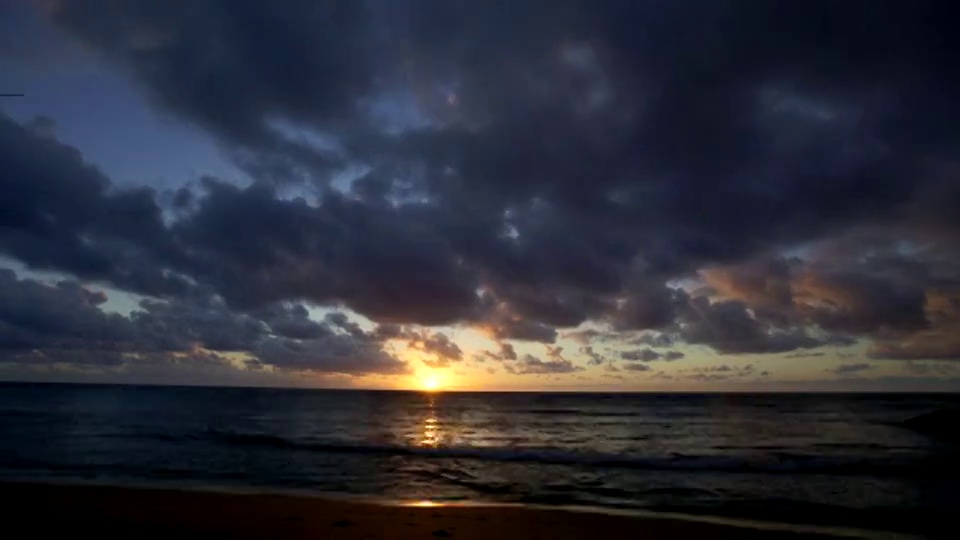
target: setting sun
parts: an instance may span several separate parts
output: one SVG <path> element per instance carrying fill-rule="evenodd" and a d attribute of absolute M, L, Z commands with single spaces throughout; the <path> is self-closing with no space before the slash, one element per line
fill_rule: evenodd
<path fill-rule="evenodd" d="M 429 375 L 422 377 L 420 381 L 421 387 L 425 391 L 436 391 L 440 389 L 442 385 L 440 378 L 436 375 Z"/>

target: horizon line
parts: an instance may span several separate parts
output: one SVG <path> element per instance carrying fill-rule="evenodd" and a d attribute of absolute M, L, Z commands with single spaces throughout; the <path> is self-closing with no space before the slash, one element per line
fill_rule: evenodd
<path fill-rule="evenodd" d="M 210 389 L 294 390 L 299 391 L 337 391 L 418 393 L 427 395 L 446 394 L 502 394 L 507 393 L 526 394 L 654 394 L 703 395 L 708 394 L 749 395 L 772 394 L 887 394 L 941 394 L 960 395 L 960 391 L 950 390 L 576 390 L 572 389 L 562 390 L 518 390 L 512 389 L 490 390 L 448 389 L 440 390 L 433 390 L 393 388 L 357 388 L 239 385 L 209 384 L 110 382 L 0 380 L 0 385 L 51 385 L 140 387 Z"/>

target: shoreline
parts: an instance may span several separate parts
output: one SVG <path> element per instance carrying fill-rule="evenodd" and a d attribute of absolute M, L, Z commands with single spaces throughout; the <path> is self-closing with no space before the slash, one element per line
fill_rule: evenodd
<path fill-rule="evenodd" d="M 151 531 L 165 530 L 164 537 L 174 534 L 186 538 L 217 535 L 234 538 L 297 538 L 310 536 L 344 538 L 399 538 L 450 537 L 463 538 L 576 538 L 594 534 L 643 534 L 650 538 L 667 538 L 678 535 L 729 538 L 865 538 L 902 539 L 919 538 L 908 534 L 840 527 L 774 522 L 716 516 L 614 508 L 469 501 L 409 501 L 313 492 L 308 490 L 200 485 L 174 486 L 143 483 L 110 483 L 58 479 L 54 481 L 0 481 L 0 497 L 15 524 L 22 518 L 24 530 L 54 534 L 76 534 L 78 530 L 109 538 L 131 535 L 153 538 Z"/>

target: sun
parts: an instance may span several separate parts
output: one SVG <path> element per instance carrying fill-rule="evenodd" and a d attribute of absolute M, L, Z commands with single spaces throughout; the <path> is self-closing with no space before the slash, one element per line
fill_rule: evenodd
<path fill-rule="evenodd" d="M 435 375 L 427 375 L 420 379 L 421 388 L 425 391 L 432 392 L 440 390 L 442 385 L 441 381 L 439 377 Z"/>

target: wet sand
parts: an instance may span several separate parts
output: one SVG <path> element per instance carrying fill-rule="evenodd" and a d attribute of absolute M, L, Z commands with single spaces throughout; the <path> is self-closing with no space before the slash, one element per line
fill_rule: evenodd
<path fill-rule="evenodd" d="M 663 538 L 823 538 L 827 536 L 808 532 L 762 529 L 663 517 L 643 517 L 510 506 L 420 506 L 380 504 L 281 494 L 255 494 L 100 486 L 0 483 L 0 492 L 6 531 L 14 532 L 11 538 L 41 537 L 108 538 L 186 539 L 191 538 L 278 539 L 430 539 L 437 538 L 497 540 L 513 539 L 636 538 L 656 539 Z"/>

